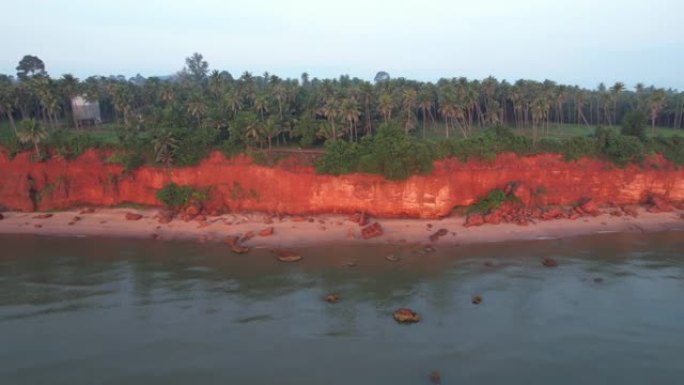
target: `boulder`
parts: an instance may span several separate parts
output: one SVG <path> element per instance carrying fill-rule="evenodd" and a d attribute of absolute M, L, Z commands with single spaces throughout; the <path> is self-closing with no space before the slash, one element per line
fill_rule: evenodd
<path fill-rule="evenodd" d="M 125 219 L 131 221 L 137 221 L 143 218 L 143 215 L 135 213 L 126 213 L 125 215 Z"/>
<path fill-rule="evenodd" d="M 566 214 L 559 208 L 552 208 L 548 210 L 547 210 L 541 214 L 541 219 L 544 220 L 551 220 L 565 218 Z"/>
<path fill-rule="evenodd" d="M 420 321 L 420 316 L 415 312 L 410 309 L 406 308 L 400 308 L 393 313 L 393 317 L 397 322 L 402 323 L 416 323 Z"/>
<path fill-rule="evenodd" d="M 625 214 L 626 215 L 636 218 L 638 217 L 638 210 L 633 206 L 622 206 L 621 209 Z"/>
<path fill-rule="evenodd" d="M 488 224 L 500 224 L 502 221 L 502 214 L 498 211 L 493 211 L 483 217 L 483 221 Z"/>
<path fill-rule="evenodd" d="M 239 254 L 243 254 L 248 252 L 249 250 L 250 249 L 238 243 L 235 244 L 231 246 L 231 251 L 234 253 Z"/>
<path fill-rule="evenodd" d="M 543 258 L 542 263 L 542 265 L 546 267 L 553 268 L 558 266 L 558 263 L 554 260 L 550 258 Z"/>
<path fill-rule="evenodd" d="M 271 252 L 276 255 L 276 257 L 279 261 L 288 263 L 297 262 L 303 259 L 301 255 L 291 250 L 283 249 L 273 249 Z"/>
<path fill-rule="evenodd" d="M 530 207 L 533 203 L 533 199 L 532 194 L 530 188 L 523 184 L 516 184 L 512 189 L 511 193 L 513 197 L 517 198 L 522 205 L 526 207 Z"/>
<path fill-rule="evenodd" d="M 581 213 L 593 216 L 597 216 L 601 214 L 600 213 L 598 206 L 595 201 L 594 201 L 590 199 L 586 200 L 582 203 L 578 207 L 581 212 Z"/>
<path fill-rule="evenodd" d="M 240 237 L 232 235 L 228 235 L 224 237 L 224 243 L 232 247 L 238 244 L 239 238 Z"/>
<path fill-rule="evenodd" d="M 259 231 L 258 235 L 262 237 L 272 236 L 274 233 L 274 227 L 268 227 Z"/>
<path fill-rule="evenodd" d="M 361 230 L 361 234 L 362 238 L 366 240 L 377 237 L 382 236 L 384 232 L 381 226 L 378 222 L 376 222 L 371 225 L 366 227 Z"/>
<path fill-rule="evenodd" d="M 436 371 L 433 371 L 430 375 L 429 377 L 431 382 L 434 384 L 440 384 L 441 382 L 441 376 L 440 372 Z"/>
<path fill-rule="evenodd" d="M 325 301 L 333 304 L 338 302 L 339 300 L 339 296 L 336 294 L 329 294 L 324 297 L 324 299 Z"/>
<path fill-rule="evenodd" d="M 252 231 L 248 231 L 240 238 L 240 242 L 246 242 L 253 238 L 255 235 L 256 234 Z"/>
<path fill-rule="evenodd" d="M 648 209 L 649 212 L 655 213 L 666 212 L 670 212 L 674 210 L 673 206 L 669 202 L 660 196 L 652 195 L 649 200 L 651 205 Z"/>
<path fill-rule="evenodd" d="M 361 227 L 365 226 L 369 223 L 369 219 L 367 215 L 364 213 L 356 213 L 347 218 L 350 221 L 356 223 Z"/>
<path fill-rule="evenodd" d="M 436 242 L 440 237 L 445 236 L 448 234 L 448 230 L 443 228 L 441 229 L 440 229 L 431 235 L 429 238 L 431 242 Z"/>
<path fill-rule="evenodd" d="M 167 209 L 163 209 L 158 212 L 155 217 L 158 218 L 158 222 L 161 224 L 166 224 L 170 223 L 173 219 L 174 215 L 174 211 Z"/>
<path fill-rule="evenodd" d="M 466 219 L 466 223 L 465 221 L 464 227 L 480 226 L 484 224 L 484 219 L 482 215 L 480 214 L 470 214 Z"/>

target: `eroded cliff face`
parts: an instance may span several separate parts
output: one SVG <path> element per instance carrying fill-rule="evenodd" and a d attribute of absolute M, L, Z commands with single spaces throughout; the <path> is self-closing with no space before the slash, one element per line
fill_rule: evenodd
<path fill-rule="evenodd" d="M 398 216 L 432 218 L 448 216 L 454 207 L 469 205 L 493 189 L 516 183 L 525 187 L 528 205 L 571 205 L 585 198 L 591 198 L 595 203 L 619 205 L 642 203 L 654 194 L 672 202 L 684 202 L 684 169 L 675 167 L 659 157 L 655 157 L 642 166 L 631 165 L 623 169 L 599 160 L 586 159 L 565 163 L 559 155 L 547 154 L 521 158 L 513 154 L 501 154 L 492 162 L 473 161 L 465 163 L 454 159 L 436 162 L 433 172 L 426 176 L 415 176 L 403 181 L 388 181 L 377 175 L 353 174 L 338 176 L 317 175 L 311 167 L 262 167 L 253 164 L 250 159 L 242 157 L 226 159 L 219 153 L 215 153 L 195 167 L 167 169 L 154 167 L 143 167 L 126 175 L 120 165 L 105 164 L 106 155 L 91 149 L 76 160 L 68 161 L 54 159 L 43 163 L 31 163 L 29 153 L 23 153 L 10 160 L 0 153 L 0 205 L 8 209 L 25 211 L 59 209 L 81 205 L 110 206 L 125 203 L 157 205 L 156 192 L 169 182 L 198 187 L 212 186 L 206 209 L 224 211 L 258 211 L 287 214 L 344 213 L 362 212 L 381 217 L 394 217 Z"/>

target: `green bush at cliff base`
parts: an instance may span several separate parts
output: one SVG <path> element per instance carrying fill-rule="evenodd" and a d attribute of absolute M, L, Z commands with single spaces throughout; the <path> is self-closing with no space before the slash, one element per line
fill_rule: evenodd
<path fill-rule="evenodd" d="M 156 197 L 164 206 L 171 208 L 179 208 L 184 206 L 193 201 L 197 201 L 202 202 L 208 199 L 209 188 L 201 189 L 196 189 L 191 186 L 181 186 L 174 183 L 169 183 L 157 192 Z"/>
<path fill-rule="evenodd" d="M 468 207 L 466 212 L 469 214 L 472 213 L 486 214 L 500 207 L 508 198 L 502 190 L 498 189 L 494 189 L 489 192 L 486 196 L 482 198 L 472 205 Z"/>

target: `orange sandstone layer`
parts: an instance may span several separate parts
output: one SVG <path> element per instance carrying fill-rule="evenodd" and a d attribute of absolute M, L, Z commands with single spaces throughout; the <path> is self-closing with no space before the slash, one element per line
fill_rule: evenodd
<path fill-rule="evenodd" d="M 77 159 L 70 161 L 55 159 L 40 163 L 30 161 L 30 153 L 21 153 L 11 160 L 0 153 L 0 205 L 11 210 L 28 211 L 62 209 L 81 205 L 110 206 L 126 203 L 159 206 L 155 193 L 169 182 L 201 188 L 211 186 L 209 201 L 204 206 L 206 210 L 227 211 L 255 211 L 284 214 L 309 214 L 365 212 L 376 217 L 405 217 L 436 218 L 448 216 L 455 206 L 468 206 L 492 190 L 513 183 L 524 186 L 523 203 L 529 206 L 570 205 L 587 198 L 598 204 L 621 205 L 644 203 L 652 194 L 674 203 L 684 203 L 684 169 L 675 167 L 661 157 L 654 157 L 640 166 L 635 165 L 619 168 L 610 163 L 593 159 L 565 162 L 560 155 L 553 154 L 519 157 L 514 154 L 501 154 L 493 162 L 481 161 L 462 162 L 455 159 L 436 161 L 431 175 L 412 177 L 404 181 L 389 181 L 378 175 L 354 174 L 339 176 L 317 175 L 312 167 L 278 166 L 271 168 L 254 165 L 249 158 L 239 157 L 228 159 L 216 152 L 196 166 L 180 168 L 143 167 L 128 174 L 118 165 L 106 164 L 106 153 L 90 150 Z"/>

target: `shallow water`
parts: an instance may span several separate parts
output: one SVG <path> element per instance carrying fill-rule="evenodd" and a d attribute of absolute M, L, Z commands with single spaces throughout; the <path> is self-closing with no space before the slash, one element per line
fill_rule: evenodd
<path fill-rule="evenodd" d="M 684 233 L 671 232 L 646 235 L 615 234 L 567 239 L 436 248 L 433 253 L 414 246 L 327 246 L 300 249 L 305 259 L 297 264 L 280 264 L 265 250 L 253 250 L 247 255 L 231 255 L 225 246 L 175 242 L 168 243 L 121 240 L 0 236 L 0 384 L 15 384 L 429 384 L 428 373 L 440 370 L 443 384 L 684 384 Z M 397 325 L 392 319 L 392 310 L 406 305 L 422 314 L 423 322 L 413 325 Z M 327 293 L 338 293 L 342 301 L 333 305 L 320 300 Z M 546 256 L 559 262 L 558 268 L 544 268 L 540 262 Z M 472 295 L 482 295 L 482 305 L 471 304 Z M 384 258 L 392 253 L 400 262 L 390 262 Z"/>

